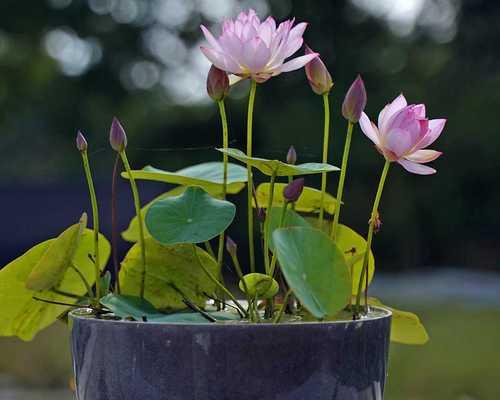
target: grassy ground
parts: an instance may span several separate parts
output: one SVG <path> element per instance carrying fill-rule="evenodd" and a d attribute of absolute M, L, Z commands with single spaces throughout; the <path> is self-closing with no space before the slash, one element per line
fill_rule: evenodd
<path fill-rule="evenodd" d="M 408 307 L 419 313 L 428 330 L 432 340 L 426 345 L 417 347 L 393 345 L 391 351 L 390 370 L 385 400 L 496 400 L 500 398 L 500 348 L 497 344 L 500 340 L 500 311 L 494 309 L 488 310 L 457 308 L 444 306 L 436 309 Z M 65 326 L 59 325 L 44 332 L 33 342 L 26 344 L 14 339 L 0 338 L 0 375 L 15 376 L 17 383 L 42 387 L 68 387 L 71 365 L 68 350 L 68 340 Z M 4 378 L 0 380 L 0 395 L 12 381 Z M 33 396 L 29 399 L 54 400 L 53 396 Z M 27 399 L 22 397 L 8 397 L 14 399 Z M 66 400 L 58 394 L 57 399 Z M 68 400 L 72 398 L 68 391 Z"/>

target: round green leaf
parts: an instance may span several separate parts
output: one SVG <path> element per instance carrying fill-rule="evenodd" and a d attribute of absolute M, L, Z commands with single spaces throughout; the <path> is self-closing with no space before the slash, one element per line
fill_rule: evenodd
<path fill-rule="evenodd" d="M 338 168 L 329 164 L 321 163 L 307 163 L 295 165 L 285 163 L 278 160 L 271 160 L 254 157 L 249 157 L 244 153 L 237 149 L 230 148 L 226 149 L 216 149 L 219 151 L 227 154 L 231 157 L 236 159 L 247 165 L 254 167 L 266 175 L 270 176 L 274 173 L 278 176 L 293 176 L 315 174 L 326 172 L 338 171 Z"/>
<path fill-rule="evenodd" d="M 280 225 L 283 210 L 282 207 L 273 207 L 267 214 L 268 218 L 270 218 L 269 223 L 269 229 L 267 233 L 269 241 L 269 246 L 272 252 L 274 250 L 274 244 L 273 237 L 272 233 L 281 226 Z M 310 227 L 309 223 L 300 215 L 289 208 L 287 208 L 282 227 L 291 227 L 293 226 Z"/>
<path fill-rule="evenodd" d="M 141 170 L 133 170 L 132 174 L 135 179 L 139 179 L 163 182 L 168 183 L 186 186 L 198 186 L 210 191 L 222 190 L 223 178 L 223 162 L 208 162 L 187 167 L 174 172 L 165 171 L 151 166 L 147 166 Z M 237 193 L 243 189 L 247 180 L 247 172 L 245 168 L 236 164 L 228 163 L 227 193 Z M 128 173 L 122 172 L 122 177 L 128 179 Z"/>
<path fill-rule="evenodd" d="M 153 239 L 149 237 L 146 241 L 146 265 L 145 298 L 155 306 L 157 310 L 185 309 L 181 292 L 187 299 L 200 306 L 204 306 L 206 299 L 204 293 L 213 294 L 216 288 L 215 284 L 210 280 L 200 266 L 194 252 L 193 246 L 187 244 L 167 246 L 162 245 Z M 136 296 L 140 295 L 140 288 L 142 265 L 140 248 L 139 244 L 135 244 L 129 251 L 121 264 L 120 279 L 122 294 Z M 201 262 L 214 276 L 219 276 L 220 270 L 216 262 L 210 255 L 200 248 L 196 247 L 196 251 Z"/>
<path fill-rule="evenodd" d="M 138 219 L 135 215 L 131 220 L 127 229 L 122 232 L 122 238 L 127 241 L 131 242 L 135 242 L 139 241 L 139 228 Z M 141 210 L 142 215 L 146 215 L 151 205 L 157 201 L 170 197 L 177 196 L 181 194 L 186 190 L 186 186 L 179 186 L 158 196 L 154 199 L 145 205 Z M 221 199 L 222 197 L 222 186 L 218 187 L 215 186 L 204 189 L 212 196 Z M 145 237 L 149 237 L 151 236 L 146 226 L 144 230 Z"/>
<path fill-rule="evenodd" d="M 368 303 L 371 305 L 381 307 L 388 309 L 392 312 L 391 333 L 391 341 L 403 344 L 414 345 L 422 345 L 428 342 L 429 338 L 427 331 L 417 315 L 410 312 L 399 310 L 385 305 L 379 300 L 375 298 L 369 298 Z"/>
<path fill-rule="evenodd" d="M 321 197 L 321 191 L 314 188 L 305 186 L 302 193 L 297 202 L 294 203 L 296 212 L 315 213 L 320 211 Z M 267 208 L 269 197 L 269 188 L 270 184 L 268 182 L 260 184 L 257 188 L 256 193 L 257 200 L 260 207 Z M 275 183 L 275 186 L 273 200 L 273 206 L 281 206 L 284 204 L 283 189 L 288 185 L 285 183 Z M 328 193 L 325 193 L 324 200 L 324 209 L 326 213 L 333 214 L 336 206 L 336 199 Z M 255 207 L 255 200 L 253 203 L 253 207 Z"/>
<path fill-rule="evenodd" d="M 273 238 L 282 272 L 288 284 L 301 303 L 318 319 L 322 319 L 328 316 L 334 315 L 346 306 L 351 295 L 351 281 L 347 265 L 344 256 L 341 251 L 330 239 L 327 235 L 318 229 L 301 227 L 291 227 L 274 230 Z"/>
<path fill-rule="evenodd" d="M 216 199 L 212 197 L 202 189 L 197 187 L 188 187 L 183 194 L 158 201 L 151 205 L 146 215 L 146 226 L 152 237 L 162 244 L 197 243 L 207 241 L 217 236 L 229 226 L 234 219 L 236 207 L 228 201 Z"/>
<path fill-rule="evenodd" d="M 279 290 L 279 286 L 277 281 L 271 277 L 267 275 L 259 273 L 251 273 L 244 276 L 243 275 L 243 279 L 246 284 L 248 291 L 248 295 L 252 298 L 272 298 L 277 294 Z M 240 280 L 239 285 L 240 290 L 245 293 L 245 286 L 242 280 Z"/>
<path fill-rule="evenodd" d="M 339 224 L 336 243 L 343 253 L 346 259 L 346 261 L 351 271 L 352 281 L 352 294 L 356 295 L 358 291 L 359 283 L 361 276 L 364 255 L 366 251 L 366 240 L 359 234 L 352 229 L 345 225 Z M 368 282 L 371 283 L 375 270 L 375 259 L 372 251 L 371 250 L 368 262 Z M 313 227 L 318 227 L 318 219 L 316 218 L 306 217 L 306 219 Z M 331 227 L 331 222 L 325 221 L 323 225 L 323 231 L 328 234 L 329 234 Z M 366 287 L 365 281 L 363 281 L 362 290 L 364 291 Z"/>
<path fill-rule="evenodd" d="M 72 225 L 59 235 L 50 245 L 33 268 L 26 280 L 26 288 L 35 291 L 41 291 L 50 289 L 59 283 L 68 268 L 70 267 L 71 261 L 78 246 L 82 234 L 87 224 L 87 214 L 83 213 L 80 219 L 79 223 Z"/>
<path fill-rule="evenodd" d="M 50 239 L 35 246 L 0 270 L 0 321 L 0 336 L 17 336 L 24 340 L 31 340 L 41 330 L 55 322 L 59 316 L 69 309 L 69 307 L 50 304 L 34 300 L 33 295 L 48 300 L 76 304 L 77 300 L 56 294 L 52 291 L 35 292 L 26 288 L 26 281 L 33 269 L 56 239 Z M 90 284 L 94 284 L 95 278 L 94 265 L 87 255 L 94 254 L 94 239 L 92 230 L 87 229 L 83 232 L 80 242 L 72 259 L 73 263 L 79 270 Z M 54 288 L 78 295 L 86 294 L 86 289 L 76 272 L 72 269 L 67 269 L 60 283 Z M 110 253 L 110 245 L 104 236 L 100 235 L 99 241 L 101 269 L 106 266 Z"/>

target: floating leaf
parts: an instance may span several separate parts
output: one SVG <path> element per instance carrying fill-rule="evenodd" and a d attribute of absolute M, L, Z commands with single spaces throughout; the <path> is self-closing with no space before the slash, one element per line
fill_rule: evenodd
<path fill-rule="evenodd" d="M 31 340 L 41 330 L 55 322 L 59 316 L 69 309 L 69 307 L 50 304 L 34 300 L 33 296 L 48 300 L 69 303 L 77 303 L 74 299 L 48 291 L 37 292 L 27 289 L 25 283 L 29 275 L 51 245 L 57 239 L 50 239 L 35 246 L 0 270 L 0 321 L 0 336 L 17 336 L 24 340 Z M 95 278 L 94 265 L 87 255 L 94 254 L 94 238 L 92 230 L 86 229 L 83 233 L 79 244 L 72 261 L 90 284 L 94 284 Z M 72 269 L 67 269 L 61 282 L 55 287 L 62 291 L 80 295 L 86 294 L 86 289 L 77 273 Z M 110 245 L 104 236 L 100 235 L 99 241 L 101 269 L 105 267 L 110 254 Z"/>
<path fill-rule="evenodd" d="M 353 230 L 345 225 L 340 224 L 338 227 L 338 231 L 336 241 L 337 246 L 341 249 L 351 270 L 351 274 L 353 278 L 352 287 L 352 291 L 353 295 L 357 295 L 362 268 L 364 255 L 366 251 L 366 241 L 363 237 Z M 371 283 L 375 269 L 375 260 L 372 252 L 370 252 L 368 267 L 368 272 L 369 284 Z M 318 219 L 316 218 L 306 217 L 306 219 L 313 227 L 318 227 Z M 331 224 L 325 221 L 323 225 L 323 231 L 329 235 Z M 364 291 L 366 287 L 365 281 L 363 281 L 362 287 Z"/>
<path fill-rule="evenodd" d="M 154 316 L 147 320 L 152 322 L 175 323 L 210 323 L 201 313 L 191 312 L 175 312 L 177 313 L 165 314 L 161 314 L 157 316 Z M 216 311 L 214 312 L 208 312 L 209 315 L 214 318 L 218 321 L 236 321 L 242 318 L 237 314 L 226 311 Z"/>
<path fill-rule="evenodd" d="M 205 323 L 210 322 L 201 313 L 193 312 L 179 312 L 167 314 L 157 311 L 153 305 L 148 301 L 136 296 L 120 295 L 110 294 L 101 299 L 101 304 L 103 305 L 117 316 L 121 318 L 126 318 L 130 317 L 138 321 L 145 320 L 149 322 L 180 323 Z M 219 321 L 237 320 L 240 319 L 239 315 L 228 312 L 212 312 L 207 314 Z"/>
<path fill-rule="evenodd" d="M 186 186 L 198 186 L 210 191 L 214 191 L 221 190 L 223 182 L 223 162 L 208 162 L 187 167 L 174 172 L 165 171 L 151 166 L 147 166 L 141 170 L 133 170 L 132 174 L 135 179 L 139 179 L 163 182 L 168 183 Z M 245 168 L 236 164 L 228 163 L 227 193 L 237 193 L 243 189 L 247 180 L 247 172 Z M 122 172 L 122 177 L 128 179 L 127 172 Z"/>
<path fill-rule="evenodd" d="M 298 299 L 316 318 L 322 319 L 327 316 L 334 315 L 346 306 L 351 295 L 351 280 L 346 262 L 343 253 L 330 239 L 327 235 L 318 229 L 301 227 L 291 227 L 274 230 L 273 238 L 278 258 L 284 277 Z"/>
<path fill-rule="evenodd" d="M 87 214 L 83 213 L 78 223 L 71 226 L 61 233 L 50 245 L 33 268 L 26 280 L 26 288 L 35 291 L 41 291 L 50 289 L 58 284 L 71 264 L 72 259 L 78 246 L 81 236 L 87 224 Z"/>
<path fill-rule="evenodd" d="M 305 186 L 303 191 L 297 202 L 295 202 L 295 210 L 299 212 L 312 213 L 316 213 L 320 211 L 321 197 L 321 191 L 311 187 Z M 257 188 L 256 193 L 257 200 L 260 207 L 267 208 L 269 197 L 269 188 L 270 184 L 268 182 L 260 184 Z M 273 200 L 273 206 L 281 206 L 284 204 L 283 189 L 288 185 L 284 183 L 275 183 L 275 186 Z M 333 214 L 336 206 L 336 199 L 328 193 L 325 193 L 324 200 L 324 208 L 326 213 Z M 255 207 L 255 200 L 253 203 L 253 207 Z"/>
<path fill-rule="evenodd" d="M 137 216 L 134 216 L 131 220 L 127 229 L 122 232 L 122 238 L 127 241 L 131 242 L 135 242 L 139 241 L 139 226 Z M 145 205 L 141 210 L 142 216 L 146 215 L 147 212 L 152 204 L 159 200 L 180 195 L 186 190 L 186 186 L 179 186 L 171 190 L 158 196 L 150 202 Z M 218 198 L 222 198 L 222 186 L 218 187 L 212 187 L 204 189 L 212 196 Z M 146 226 L 144 230 L 145 237 L 149 237 L 151 236 Z"/>
<path fill-rule="evenodd" d="M 146 264 L 145 297 L 150 302 L 159 310 L 184 309 L 185 305 L 182 301 L 184 296 L 197 305 L 203 306 L 207 299 L 204 293 L 213 294 L 216 288 L 214 284 L 200 267 L 192 245 L 187 244 L 167 246 L 162 245 L 153 239 L 149 237 L 146 241 Z M 140 248 L 139 244 L 135 244 L 129 251 L 121 265 L 120 275 L 121 293 L 127 295 L 139 296 L 140 288 L 142 265 Z M 196 247 L 196 251 L 199 259 L 208 270 L 215 276 L 219 276 L 220 268 L 210 255 L 200 248 Z"/>
<path fill-rule="evenodd" d="M 422 345 L 428 342 L 429 338 L 427 331 L 421 322 L 418 316 L 410 312 L 402 311 L 385 305 L 379 300 L 375 298 L 369 298 L 368 303 L 371 305 L 381 307 L 388 309 L 392 312 L 391 335 L 391 341 L 403 344 L 414 345 Z"/>
<path fill-rule="evenodd" d="M 258 273 L 251 273 L 244 276 L 243 275 L 243 279 L 246 284 L 248 291 L 248 295 L 252 298 L 272 298 L 277 294 L 279 290 L 279 286 L 276 280 L 269 276 L 264 274 Z M 240 279 L 239 286 L 240 290 L 245 291 L 245 287 L 242 281 Z"/>
<path fill-rule="evenodd" d="M 169 245 L 183 243 L 198 243 L 207 241 L 217 236 L 227 228 L 234 219 L 236 208 L 231 202 L 214 198 L 199 187 L 188 187 L 184 193 L 178 196 L 166 198 L 158 201 L 151 205 L 146 215 L 145 222 L 148 230 L 153 238 L 163 244 Z"/>
<path fill-rule="evenodd" d="M 216 149 L 219 151 L 228 154 L 229 156 L 238 160 L 257 169 L 266 175 L 270 176 L 276 173 L 276 176 L 293 176 L 315 174 L 326 172 L 338 171 L 340 168 L 324 163 L 307 163 L 294 165 L 285 163 L 278 160 L 271 160 L 254 157 L 249 157 L 240 150 L 232 148 L 226 149 Z"/>

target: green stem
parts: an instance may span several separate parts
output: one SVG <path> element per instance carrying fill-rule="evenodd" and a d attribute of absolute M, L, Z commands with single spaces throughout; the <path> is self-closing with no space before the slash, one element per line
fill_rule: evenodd
<path fill-rule="evenodd" d="M 242 283 L 242 284 L 249 307 L 249 312 L 251 321 L 253 322 L 254 320 L 254 315 L 255 311 L 253 309 L 251 296 L 249 295 L 249 291 L 248 286 L 244 277 L 239 260 L 236 254 L 231 254 L 231 257 L 236 271 L 239 279 Z"/>
<path fill-rule="evenodd" d="M 143 221 L 139 195 L 137 187 L 135 180 L 131 171 L 130 165 L 127 158 L 125 150 L 123 150 L 119 153 L 121 158 L 129 179 L 133 197 L 135 209 L 138 221 L 139 231 L 139 243 L 141 250 L 141 257 L 142 267 L 140 285 L 140 296 L 143 300 L 145 289 L 146 267 L 146 249 L 145 244 L 144 225 Z"/>
<path fill-rule="evenodd" d="M 117 244 L 118 240 L 118 230 L 117 207 L 117 180 L 119 171 L 118 170 L 120 159 L 119 152 L 116 155 L 112 176 L 111 199 L 111 237 L 112 253 L 113 265 L 115 276 L 115 290 L 117 294 L 121 293 L 119 273 L 118 248 Z"/>
<path fill-rule="evenodd" d="M 330 131 L 330 119 L 329 92 L 323 94 L 324 114 L 324 128 L 323 147 L 323 151 L 322 162 L 327 164 L 328 160 L 328 151 Z M 322 175 L 321 188 L 320 209 L 319 218 L 319 222 L 320 230 L 323 225 L 324 213 L 324 199 L 326 191 L 327 181 L 327 173 L 323 171 Z"/>
<path fill-rule="evenodd" d="M 237 300 L 234 296 L 204 265 L 198 255 L 196 246 L 193 244 L 192 246 L 194 254 L 196 258 L 199 265 L 212 282 L 223 292 L 229 297 L 245 316 L 249 316 L 247 312 L 244 308 Z"/>
<path fill-rule="evenodd" d="M 89 162 L 87 151 L 82 151 L 81 153 L 87 182 L 89 190 L 90 197 L 92 209 L 93 222 L 94 244 L 94 254 L 95 276 L 95 284 L 96 288 L 95 297 L 95 303 L 98 304 L 101 292 L 100 283 L 100 266 L 99 243 L 99 217 L 97 199 Z"/>
<path fill-rule="evenodd" d="M 204 245 L 207 251 L 212 257 L 215 261 L 216 259 L 216 257 L 211 245 L 209 241 L 206 241 L 205 240 Z"/>
<path fill-rule="evenodd" d="M 292 291 L 293 290 L 289 289 L 286 294 L 284 298 L 283 303 L 279 311 L 279 312 L 274 319 L 273 322 L 275 324 L 279 323 L 282 317 L 288 301 L 290 294 L 291 296 Z"/>
<path fill-rule="evenodd" d="M 247 207 L 248 215 L 248 230 L 249 250 L 250 268 L 251 272 L 255 272 L 255 253 L 253 237 L 253 219 L 252 196 L 253 185 L 252 168 L 248 163 L 247 166 L 247 195 L 248 209 Z M 253 123 L 253 112 L 255 100 L 256 87 L 257 87 L 256 81 L 252 80 L 249 96 L 247 119 L 247 156 L 252 157 L 252 145 L 253 137 L 252 139 Z"/>
<path fill-rule="evenodd" d="M 269 235 L 268 233 L 270 221 L 270 217 L 274 196 L 274 190 L 276 178 L 276 170 L 274 170 L 271 176 L 270 180 L 268 198 L 267 210 L 264 225 L 264 253 L 265 269 L 266 273 L 269 273 L 269 268 L 270 264 L 269 257 Z"/>
<path fill-rule="evenodd" d="M 271 262 L 270 269 L 268 275 L 272 277 L 274 276 L 275 269 L 277 261 L 277 257 L 276 252 L 274 250 Z M 289 203 L 285 202 L 282 208 L 282 213 L 280 218 L 280 222 L 278 228 L 278 229 L 282 227 L 283 227 L 285 221 L 286 213 L 287 208 Z"/>
<path fill-rule="evenodd" d="M 347 168 L 348 161 L 350 150 L 352 136 L 353 126 L 354 126 L 349 120 L 348 124 L 347 133 L 344 149 L 342 161 L 341 172 L 338 187 L 336 200 L 335 211 L 332 227 L 330 234 L 334 241 L 338 232 L 338 226 L 341 208 L 342 199 Z"/>
<path fill-rule="evenodd" d="M 219 109 L 220 116 L 222 124 L 223 136 L 223 148 L 226 149 L 229 147 L 228 129 L 227 118 L 223 99 L 217 102 Z M 223 182 L 222 191 L 223 199 L 226 199 L 227 191 L 228 160 L 228 156 L 227 153 L 223 153 Z M 225 235 L 223 231 L 219 237 L 218 254 L 217 261 L 221 271 L 222 271 L 223 256 L 224 248 L 224 237 Z"/>
<path fill-rule="evenodd" d="M 384 186 L 390 165 L 390 161 L 386 160 L 383 168 L 373 206 L 369 223 L 369 228 L 367 238 L 367 244 L 366 251 L 364 255 L 361 274 L 358 286 L 358 289 L 356 299 L 356 306 L 355 310 L 359 315 L 361 294 L 363 286 L 363 282 L 366 274 L 368 274 L 368 266 L 369 256 L 371 252 L 371 247 L 376 220 L 378 213 L 378 209 Z M 368 287 L 366 286 L 365 290 L 367 291 Z"/>
<path fill-rule="evenodd" d="M 90 298 L 94 297 L 92 291 L 92 289 L 90 285 L 83 274 L 81 272 L 74 264 L 70 264 L 70 266 L 69 267 L 73 269 L 77 274 L 81 280 L 85 287 Z"/>

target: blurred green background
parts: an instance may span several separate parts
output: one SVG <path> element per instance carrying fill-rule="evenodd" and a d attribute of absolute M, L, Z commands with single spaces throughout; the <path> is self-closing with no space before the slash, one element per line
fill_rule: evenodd
<path fill-rule="evenodd" d="M 75 130 L 82 129 L 87 137 L 103 215 L 104 232 L 109 235 L 109 186 L 114 156 L 108 145 L 108 129 L 113 115 L 121 118 L 129 138 L 129 158 L 136 168 L 149 164 L 171 171 L 201 161 L 219 159 L 214 149 L 222 141 L 216 108 L 205 93 L 205 80 L 209 65 L 198 49 L 203 40 L 198 24 L 216 25 L 226 16 L 233 16 L 241 9 L 254 7 L 262 18 L 270 13 L 281 20 L 292 16 L 310 23 L 304 40 L 320 54 L 336 81 L 332 92 L 333 132 L 331 163 L 339 165 L 347 125 L 338 112 L 345 92 L 357 73 L 362 73 L 368 92 L 367 114 L 375 119 L 380 109 L 402 91 L 411 103 L 426 103 L 429 117 L 449 119 L 444 134 L 432 147 L 445 153 L 433 165 L 439 172 L 432 176 L 413 176 L 397 166 L 391 170 L 380 209 L 384 227 L 375 242 L 378 272 L 373 291 L 394 306 L 419 311 L 432 340 L 426 347 L 393 346 L 387 400 L 452 400 L 499 399 L 500 351 L 494 340 L 500 338 L 499 213 L 500 133 L 495 116 L 500 105 L 500 2 L 481 0 L 342 0 L 336 1 L 242 0 L 44 0 L 24 2 L 5 0 L 0 3 L 0 200 L 3 212 L 0 259 L 2 266 L 35 243 L 53 236 L 76 219 L 82 209 L 89 208 L 79 156 L 74 147 Z M 308 87 L 303 70 L 277 76 L 259 87 L 256 104 L 254 153 L 263 157 L 284 158 L 290 144 L 295 146 L 302 163 L 321 159 L 322 127 L 322 101 Z M 60 326 L 47 331 L 27 346 L 14 339 L 0 339 L 0 399 L 71 399 L 67 386 L 71 374 L 66 330 Z M 359 129 L 355 131 L 345 194 L 344 221 L 363 235 L 383 160 Z M 245 148 L 246 82 L 234 87 L 227 102 L 232 147 Z M 245 249 L 244 194 L 233 199 L 241 207 L 230 233 Z M 133 212 L 127 185 L 120 185 L 121 228 L 126 226 Z M 167 189 L 163 184 L 140 185 L 144 202 Z M 329 177 L 330 192 L 336 191 L 336 176 Z M 307 185 L 318 185 L 318 179 L 307 178 Z"/>

